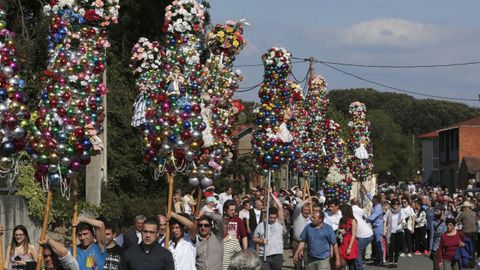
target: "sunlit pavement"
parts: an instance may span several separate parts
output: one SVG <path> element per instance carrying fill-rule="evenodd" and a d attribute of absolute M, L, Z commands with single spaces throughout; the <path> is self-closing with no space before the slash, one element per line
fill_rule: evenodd
<path fill-rule="evenodd" d="M 424 270 L 433 270 L 433 265 L 431 260 L 427 257 L 423 255 L 417 255 L 419 256 L 407 257 L 402 257 L 399 259 L 398 268 L 395 269 L 404 270 L 415 270 L 419 269 Z M 283 269 L 294 269 L 293 265 L 292 250 L 284 250 L 284 260 Z M 391 269 L 387 266 L 383 267 L 378 267 L 367 265 L 365 267 L 366 270 L 380 270 Z M 480 266 L 478 266 L 476 270 L 480 270 Z M 461 268 L 464 269 L 473 269 L 471 268 Z"/>

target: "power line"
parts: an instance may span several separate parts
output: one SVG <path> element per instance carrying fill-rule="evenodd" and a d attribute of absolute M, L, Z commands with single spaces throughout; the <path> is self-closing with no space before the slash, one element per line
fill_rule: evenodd
<path fill-rule="evenodd" d="M 465 62 L 455 63 L 440 64 L 424 65 L 373 65 L 365 64 L 349 63 L 339 62 L 320 60 L 315 60 L 316 63 L 325 64 L 345 66 L 361 67 L 372 68 L 382 68 L 401 69 L 424 68 L 431 68 L 452 67 L 461 66 L 476 65 L 480 64 L 480 61 Z M 307 61 L 311 61 L 307 58 L 300 58 L 292 57 L 292 59 Z"/>
<path fill-rule="evenodd" d="M 298 80 L 294 74 L 292 69 L 291 74 L 292 76 L 295 81 L 300 84 L 301 83 L 305 81 L 306 79 L 307 81 L 308 75 L 309 74 L 307 70 L 307 73 L 302 80 Z"/>
<path fill-rule="evenodd" d="M 253 86 L 249 87 L 238 88 L 242 90 L 238 90 L 234 92 L 236 93 L 238 93 L 247 92 L 253 90 L 262 84 L 261 83 L 261 82 Z"/>
<path fill-rule="evenodd" d="M 324 62 L 320 64 L 322 64 L 334 70 L 344 74 L 369 83 L 387 88 L 398 91 L 415 95 L 419 96 L 423 96 L 433 98 L 446 100 L 465 101 L 478 101 L 480 100 L 472 99 L 459 98 L 440 96 L 421 93 L 420 93 L 404 89 L 392 86 L 386 84 L 373 81 L 354 74 L 338 68 Z"/>
<path fill-rule="evenodd" d="M 258 63 L 260 64 L 247 64 L 233 65 L 233 67 L 257 67 L 262 66 L 263 68 L 264 64 L 262 63 Z M 292 61 L 291 64 L 303 63 L 304 62 L 302 58 L 301 61 Z"/>

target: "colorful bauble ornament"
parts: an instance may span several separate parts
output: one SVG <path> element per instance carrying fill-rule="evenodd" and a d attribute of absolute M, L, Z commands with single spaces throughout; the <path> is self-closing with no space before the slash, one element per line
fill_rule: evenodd
<path fill-rule="evenodd" d="M 103 0 L 75 1 L 55 0 L 44 6 L 45 14 L 50 18 L 49 51 L 48 67 L 41 78 L 43 88 L 40 94 L 39 108 L 32 117 L 32 121 L 28 151 L 32 156 L 36 164 L 36 179 L 45 183 L 56 183 L 59 177 L 61 182 L 61 187 L 66 188 L 67 179 L 79 175 L 90 161 L 90 156 L 97 154 L 103 149 L 103 144 L 98 136 L 103 130 L 103 124 L 105 113 L 102 103 L 107 91 L 102 79 L 106 64 L 106 50 L 110 45 L 107 38 L 106 26 L 117 22 L 119 4 L 119 0 Z"/>
<path fill-rule="evenodd" d="M 348 142 L 349 166 L 353 177 L 359 181 L 366 181 L 371 175 L 373 168 L 371 157 L 372 155 L 372 145 L 370 140 L 371 124 L 366 119 L 366 106 L 362 103 L 357 101 L 350 104 L 349 109 L 351 120 L 348 124 L 350 138 Z"/>
<path fill-rule="evenodd" d="M 15 34 L 6 28 L 6 12 L 0 8 L 0 139 L 1 143 L 0 148 L 0 177 L 7 179 L 7 183 L 11 184 L 17 173 L 17 166 L 18 154 L 23 151 L 26 145 L 27 127 L 30 117 L 30 113 L 28 110 L 28 98 L 24 91 L 25 87 L 25 81 L 19 76 L 20 68 L 16 53 L 14 41 Z"/>
<path fill-rule="evenodd" d="M 204 143 L 197 161 L 198 171 L 206 170 L 208 175 L 219 176 L 224 168 L 231 163 L 236 149 L 236 143 L 232 138 L 232 133 L 239 113 L 243 111 L 243 106 L 239 100 L 233 100 L 234 91 L 238 89 L 240 81 L 244 78 L 239 70 L 233 71 L 232 65 L 236 56 L 245 45 L 238 46 L 233 50 L 229 50 L 227 46 L 219 45 L 212 40 L 212 36 L 219 37 L 219 33 L 220 29 L 224 29 L 225 33 L 235 35 L 235 40 L 239 39 L 243 41 L 243 22 L 237 22 L 229 21 L 225 26 L 217 25 L 213 31 L 208 34 L 209 38 L 209 48 L 210 56 L 204 68 L 207 75 L 202 86 L 202 102 L 201 106 L 202 114 L 206 127 L 202 132 Z"/>
<path fill-rule="evenodd" d="M 202 110 L 202 104 L 201 93 L 207 77 L 206 70 L 199 57 L 206 52 L 204 40 L 204 31 L 205 7 L 193 0 L 173 1 L 166 9 L 164 30 L 165 34 L 165 42 L 161 43 L 142 38 L 132 49 L 132 68 L 136 78 L 136 84 L 140 92 L 134 105 L 135 110 L 131 125 L 142 129 L 144 140 L 143 161 L 155 169 L 157 179 L 163 172 L 189 174 L 193 171 L 197 172 L 192 178 L 203 179 L 206 175 L 210 176 L 208 171 L 197 169 L 196 165 L 198 161 L 200 150 L 204 145 L 202 133 L 207 127 Z"/>
<path fill-rule="evenodd" d="M 292 115 L 289 106 L 289 102 L 291 94 L 287 80 L 291 67 L 291 54 L 286 49 L 273 47 L 262 58 L 265 70 L 263 82 L 259 91 L 259 97 L 261 102 L 261 106 L 256 112 L 256 127 L 253 134 L 252 144 L 253 146 L 253 154 L 257 170 L 266 173 L 271 169 L 275 170 L 278 169 L 287 162 L 290 154 L 290 149 L 293 139 L 292 135 L 287 124 Z"/>

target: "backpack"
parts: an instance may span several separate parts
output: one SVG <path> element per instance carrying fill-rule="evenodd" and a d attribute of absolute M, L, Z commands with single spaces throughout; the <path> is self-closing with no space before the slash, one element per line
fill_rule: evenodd
<path fill-rule="evenodd" d="M 465 243 L 465 245 L 466 246 L 457 248 L 457 250 L 454 259 L 456 261 L 459 263 L 460 269 L 463 267 L 468 267 L 468 266 L 473 258 L 472 256 L 473 252 L 473 245 L 471 239 L 466 236 L 462 234 L 464 236 L 463 237 L 459 235 L 461 241 Z"/>

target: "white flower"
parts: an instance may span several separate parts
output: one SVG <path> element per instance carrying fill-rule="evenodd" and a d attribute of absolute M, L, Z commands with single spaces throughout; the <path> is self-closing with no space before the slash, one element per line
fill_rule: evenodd
<path fill-rule="evenodd" d="M 184 23 L 183 25 L 183 20 L 181 19 L 179 19 L 173 23 L 173 28 L 174 26 L 175 31 L 182 33 L 186 31 L 186 28 Z"/>
<path fill-rule="evenodd" d="M 118 17 L 119 13 L 119 10 L 118 9 L 114 7 L 110 7 L 109 9 L 109 13 L 111 17 Z"/>
<path fill-rule="evenodd" d="M 50 13 L 52 9 L 50 5 L 45 5 L 43 8 L 44 15 L 45 14 L 49 14 Z"/>
<path fill-rule="evenodd" d="M 105 16 L 104 15 L 104 9 L 103 8 L 99 8 L 95 10 L 95 13 L 101 17 Z"/>

